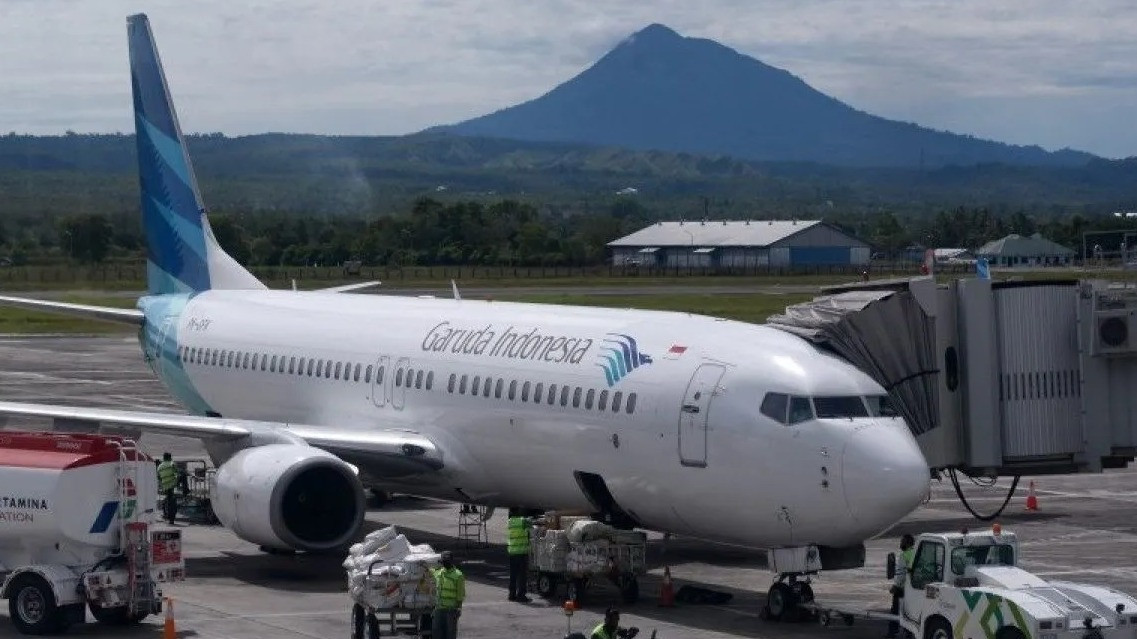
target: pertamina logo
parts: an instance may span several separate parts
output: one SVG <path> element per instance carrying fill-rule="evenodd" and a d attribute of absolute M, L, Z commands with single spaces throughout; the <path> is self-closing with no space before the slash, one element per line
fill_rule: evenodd
<path fill-rule="evenodd" d="M 603 340 L 601 348 L 599 349 L 597 365 L 603 369 L 609 387 L 613 386 L 630 373 L 641 366 L 653 363 L 652 357 L 639 351 L 636 340 L 628 335 L 609 333 L 607 338 Z"/>

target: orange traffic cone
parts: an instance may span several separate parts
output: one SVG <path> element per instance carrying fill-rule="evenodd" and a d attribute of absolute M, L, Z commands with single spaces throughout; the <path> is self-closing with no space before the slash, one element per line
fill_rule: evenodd
<path fill-rule="evenodd" d="M 659 606 L 664 607 L 675 607 L 675 600 L 672 582 L 670 573 L 669 566 L 665 566 L 662 584 L 660 590 L 660 597 Z"/>
<path fill-rule="evenodd" d="M 1028 495 L 1026 501 L 1026 510 L 1031 511 L 1035 511 L 1039 510 L 1037 498 L 1035 492 L 1035 482 L 1030 480 Z"/>
<path fill-rule="evenodd" d="M 173 613 L 173 605 L 172 598 L 166 596 L 165 601 L 165 615 L 163 633 L 163 639 L 177 639 L 176 631 Z"/>

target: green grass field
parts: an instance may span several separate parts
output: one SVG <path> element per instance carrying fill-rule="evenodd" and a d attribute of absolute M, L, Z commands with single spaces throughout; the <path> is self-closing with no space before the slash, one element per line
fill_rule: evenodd
<path fill-rule="evenodd" d="M 750 322 L 763 322 L 770 315 L 782 312 L 786 306 L 810 300 L 815 296 L 810 293 L 775 294 L 765 292 L 750 294 L 706 294 L 698 289 L 707 286 L 821 286 L 856 281 L 848 275 L 623 277 L 585 277 L 577 276 L 556 277 L 458 280 L 459 286 L 498 289 L 491 297 L 500 300 L 556 304 L 638 308 L 696 313 Z M 135 329 L 124 325 L 0 306 L 0 334 L 109 333 L 129 333 Z M 51 291 L 50 298 L 70 302 L 131 308 L 144 287 L 141 283 L 82 281 L 38 282 L 51 285 L 37 288 L 34 282 L 24 282 L 32 290 Z M 1116 271 L 1095 272 L 1068 269 L 1046 271 L 995 272 L 995 279 L 1028 279 L 1101 278 L 1115 280 L 1133 280 L 1137 273 Z M 378 290 L 396 292 L 411 287 L 437 287 L 449 284 L 447 280 L 430 279 L 385 280 Z M 634 295 L 595 295 L 554 292 L 561 287 L 581 288 L 590 286 L 617 287 L 638 287 Z M 305 289 L 333 286 L 362 280 L 306 279 L 297 282 L 298 288 Z M 539 294 L 513 292 L 520 287 L 553 289 Z M 291 288 L 291 281 L 268 281 L 272 288 Z M 971 274 L 939 275 L 940 283 Z M 650 291 L 653 286 L 668 286 L 668 293 Z"/>

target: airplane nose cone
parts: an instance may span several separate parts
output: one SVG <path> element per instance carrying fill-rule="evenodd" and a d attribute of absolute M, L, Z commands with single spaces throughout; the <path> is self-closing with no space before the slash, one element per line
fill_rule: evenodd
<path fill-rule="evenodd" d="M 922 503 L 929 489 L 930 472 L 926 461 L 904 422 L 899 419 L 862 428 L 851 435 L 845 446 L 842 462 L 843 484 L 846 498 L 852 517 L 864 534 L 871 536 L 883 531 L 910 513 Z"/>

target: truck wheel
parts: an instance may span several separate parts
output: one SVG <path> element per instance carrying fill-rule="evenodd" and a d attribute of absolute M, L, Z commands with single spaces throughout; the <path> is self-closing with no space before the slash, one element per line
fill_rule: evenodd
<path fill-rule="evenodd" d="M 951 625 L 945 620 L 941 618 L 936 618 L 929 621 L 925 629 L 925 639 L 953 639 L 953 635 Z"/>
<path fill-rule="evenodd" d="M 56 603 L 55 597 L 49 583 L 39 575 L 27 573 L 16 578 L 9 588 L 9 609 L 11 621 L 22 634 L 35 635 L 43 635 L 55 633 L 61 629 L 61 615 Z"/>
<path fill-rule="evenodd" d="M 768 592 L 766 609 L 768 610 L 769 619 L 775 621 L 780 621 L 786 618 L 796 607 L 796 601 L 794 593 L 790 586 L 781 582 L 772 585 Z"/>

